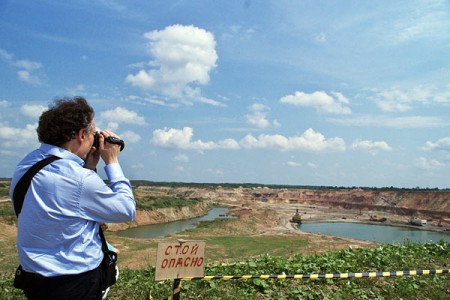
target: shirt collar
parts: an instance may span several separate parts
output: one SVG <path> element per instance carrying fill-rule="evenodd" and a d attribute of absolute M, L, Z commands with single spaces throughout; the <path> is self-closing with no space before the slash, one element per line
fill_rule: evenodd
<path fill-rule="evenodd" d="M 83 166 L 85 163 L 85 161 L 76 155 L 71 152 L 64 149 L 60 147 L 48 144 L 42 143 L 39 149 L 45 153 L 56 156 L 61 158 L 66 159 L 72 160 Z"/>

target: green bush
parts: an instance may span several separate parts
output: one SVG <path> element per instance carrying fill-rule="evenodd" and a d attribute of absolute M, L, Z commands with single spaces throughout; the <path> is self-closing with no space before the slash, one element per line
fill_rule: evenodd
<path fill-rule="evenodd" d="M 439 275 L 426 275 L 391 277 L 334 279 L 252 279 L 197 281 L 181 281 L 181 299 L 450 299 L 450 274 Z M 205 267 L 205 275 L 217 276 L 232 275 L 236 276 L 251 275 L 288 274 L 286 275 L 303 274 L 389 271 L 423 270 L 448 268 L 450 261 L 450 243 L 443 241 L 436 243 L 426 243 L 384 244 L 374 249 L 343 250 L 330 252 L 320 256 L 305 256 L 299 255 L 288 258 L 267 255 L 241 262 L 222 264 L 212 264 Z M 141 270 L 121 270 L 119 282 L 112 287 L 108 299 L 167 299 L 172 293 L 172 280 L 155 282 L 155 269 L 151 267 Z M 12 274 L 2 276 L 0 283 L 0 299 L 24 299 L 19 291 L 12 288 Z"/>

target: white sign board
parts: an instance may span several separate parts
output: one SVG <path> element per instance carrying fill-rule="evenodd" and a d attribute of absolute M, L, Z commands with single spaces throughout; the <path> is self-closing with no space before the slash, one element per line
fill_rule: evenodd
<path fill-rule="evenodd" d="M 158 244 L 155 278 L 156 281 L 168 279 L 173 279 L 185 277 L 204 277 L 204 271 L 205 262 L 204 253 L 206 241 L 191 241 L 179 240 L 175 242 L 162 242 Z"/>

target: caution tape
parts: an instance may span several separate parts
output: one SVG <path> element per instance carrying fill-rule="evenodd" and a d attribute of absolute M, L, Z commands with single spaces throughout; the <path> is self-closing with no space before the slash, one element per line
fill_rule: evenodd
<path fill-rule="evenodd" d="M 182 281 L 190 281 L 201 280 L 205 281 L 216 280 L 259 279 L 323 279 L 321 278 L 330 279 L 359 278 L 380 277 L 394 277 L 409 276 L 424 275 L 445 274 L 449 274 L 449 269 L 437 269 L 433 270 L 412 270 L 406 271 L 384 272 L 372 272 L 350 273 L 313 274 L 277 275 L 253 275 L 231 276 L 214 276 L 192 277 L 185 277 L 174 279 L 173 294 L 166 299 L 169 300 L 180 300 L 181 284 Z M 150 292 L 150 300 L 153 299 Z"/>
<path fill-rule="evenodd" d="M 409 276 L 424 275 L 445 274 L 449 274 L 449 269 L 438 269 L 434 270 L 412 270 L 406 271 L 384 272 L 372 272 L 350 273 L 343 273 L 321 274 L 306 274 L 284 275 L 253 275 L 231 276 L 214 276 L 192 277 L 188 277 L 178 278 L 178 280 L 185 281 L 204 280 L 202 281 L 217 280 L 225 280 L 248 279 L 323 279 L 321 278 L 330 279 L 359 278 L 370 277 L 394 277 Z"/>

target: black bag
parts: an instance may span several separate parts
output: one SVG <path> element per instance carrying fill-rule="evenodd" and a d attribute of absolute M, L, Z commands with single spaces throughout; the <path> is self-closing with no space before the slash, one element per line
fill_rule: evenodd
<path fill-rule="evenodd" d="M 117 253 L 113 251 L 109 250 L 101 226 L 99 226 L 99 234 L 101 238 L 102 242 L 102 251 L 104 255 L 103 259 L 101 263 L 102 279 L 102 290 L 106 290 L 109 287 L 115 284 L 117 279 L 116 277 L 117 273 L 116 267 L 117 257 Z"/>
<path fill-rule="evenodd" d="M 25 285 L 25 273 L 22 268 L 20 264 L 19 266 L 16 270 L 13 285 L 14 287 L 19 289 L 23 289 Z"/>

